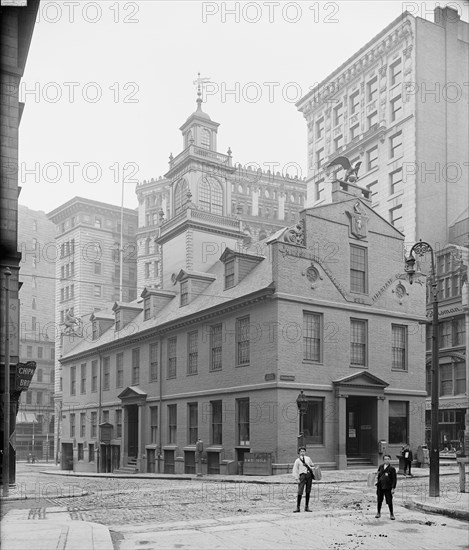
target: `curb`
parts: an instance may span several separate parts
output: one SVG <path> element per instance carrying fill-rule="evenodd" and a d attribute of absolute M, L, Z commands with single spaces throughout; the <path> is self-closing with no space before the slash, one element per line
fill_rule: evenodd
<path fill-rule="evenodd" d="M 0 497 L 0 502 L 18 501 L 23 500 L 32 500 L 36 499 L 36 496 L 30 496 L 27 495 L 23 496 L 16 496 Z M 90 493 L 87 491 L 82 491 L 82 493 L 80 494 L 64 495 L 56 495 L 53 497 L 54 499 L 69 498 L 76 498 L 86 496 Z"/>
<path fill-rule="evenodd" d="M 417 501 L 409 501 L 402 505 L 408 509 L 420 510 L 426 512 L 435 514 L 442 515 L 455 519 L 463 520 L 469 522 L 469 511 L 462 510 L 458 509 L 451 509 L 439 507 L 435 505 L 429 504 L 425 504 L 421 502 Z"/>

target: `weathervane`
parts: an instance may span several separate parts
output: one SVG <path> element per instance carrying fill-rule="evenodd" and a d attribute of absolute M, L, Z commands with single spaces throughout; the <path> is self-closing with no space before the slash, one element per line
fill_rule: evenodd
<path fill-rule="evenodd" d="M 210 82 L 210 77 L 201 77 L 199 71 L 198 76 L 198 78 L 192 82 L 195 85 L 197 85 L 198 94 L 199 98 L 203 91 L 203 87 L 206 83 Z"/>

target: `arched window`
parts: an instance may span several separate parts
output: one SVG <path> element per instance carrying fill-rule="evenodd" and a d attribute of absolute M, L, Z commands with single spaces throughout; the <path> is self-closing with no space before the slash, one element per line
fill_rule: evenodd
<path fill-rule="evenodd" d="M 174 193 L 174 209 L 175 215 L 181 212 L 186 202 L 187 198 L 188 186 L 185 179 L 179 181 L 176 185 Z"/>
<path fill-rule="evenodd" d="M 221 215 L 223 214 L 223 195 L 221 186 L 217 179 L 209 176 L 204 176 L 199 183 L 198 198 L 199 196 L 199 209 Z"/>
<path fill-rule="evenodd" d="M 201 146 L 205 148 L 210 149 L 211 142 L 211 138 L 210 131 L 204 128 L 202 132 L 201 141 Z"/>

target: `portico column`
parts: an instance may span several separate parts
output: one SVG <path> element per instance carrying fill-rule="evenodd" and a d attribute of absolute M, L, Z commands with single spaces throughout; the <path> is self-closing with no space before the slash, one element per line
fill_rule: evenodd
<path fill-rule="evenodd" d="M 137 466 L 139 472 L 146 472 L 145 458 L 146 460 L 144 433 L 145 435 L 145 408 L 142 404 L 138 404 L 138 447 Z"/>
<path fill-rule="evenodd" d="M 386 431 L 386 425 L 385 406 L 384 408 L 385 402 L 385 395 L 377 396 L 377 441 L 382 440 L 387 440 Z M 380 458 L 378 455 L 378 465 L 380 462 Z M 379 456 L 379 452 L 377 448 L 376 452 Z"/>
<path fill-rule="evenodd" d="M 337 450 L 336 463 L 339 470 L 346 469 L 347 465 L 346 442 L 346 411 L 347 399 L 348 395 L 344 394 L 339 394 L 337 397 L 338 402 L 337 435 Z"/>
<path fill-rule="evenodd" d="M 123 406 L 123 424 L 121 438 L 121 444 L 120 463 L 120 467 L 124 467 L 127 462 L 127 439 L 128 435 L 127 431 L 128 429 L 128 408 L 125 406 Z"/>

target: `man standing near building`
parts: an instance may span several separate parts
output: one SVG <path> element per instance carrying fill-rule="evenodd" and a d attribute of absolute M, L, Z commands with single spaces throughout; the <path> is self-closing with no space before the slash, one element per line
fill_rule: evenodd
<path fill-rule="evenodd" d="M 390 463 L 391 457 L 388 453 L 383 456 L 384 464 L 380 465 L 377 472 L 377 479 L 376 483 L 377 489 L 377 513 L 375 518 L 381 518 L 381 509 L 383 500 L 385 497 L 390 513 L 390 519 L 395 520 L 393 512 L 393 494 L 394 494 L 397 482 L 397 474 L 395 468 Z"/>
<path fill-rule="evenodd" d="M 306 447 L 301 447 L 297 450 L 300 456 L 296 460 L 293 467 L 292 474 L 295 479 L 298 483 L 297 507 L 294 511 L 294 514 L 300 512 L 300 506 L 304 489 L 306 488 L 305 512 L 312 512 L 309 508 L 309 504 L 311 488 L 314 477 L 313 470 L 314 465 L 310 457 L 306 456 Z"/>
<path fill-rule="evenodd" d="M 403 446 L 401 454 L 404 459 L 404 476 L 406 476 L 408 471 L 409 476 L 412 476 L 411 471 L 411 464 L 413 459 L 413 455 L 408 444 L 407 444 Z"/>

